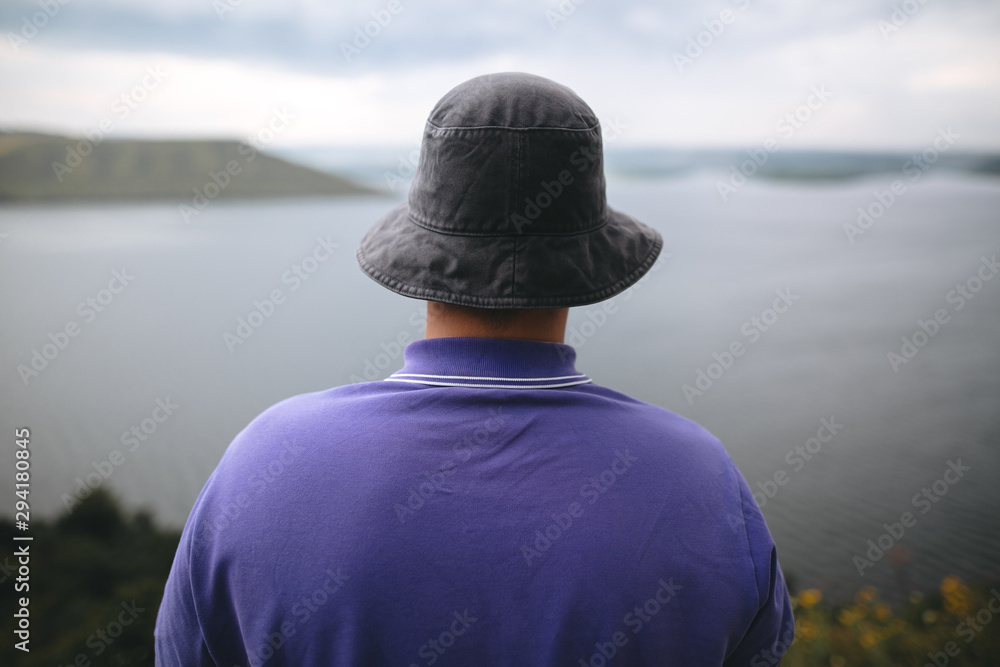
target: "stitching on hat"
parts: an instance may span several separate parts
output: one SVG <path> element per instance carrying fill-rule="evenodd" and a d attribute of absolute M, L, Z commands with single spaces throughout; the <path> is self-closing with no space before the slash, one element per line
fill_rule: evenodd
<path fill-rule="evenodd" d="M 515 237 L 573 236 L 591 233 L 602 228 L 610 222 L 610 216 L 606 215 L 599 223 L 586 229 L 562 232 L 532 232 L 528 233 L 492 232 L 462 232 L 439 226 L 434 223 L 417 218 L 415 214 L 409 213 L 409 219 L 414 225 L 432 232 L 455 236 L 504 238 Z"/>
<path fill-rule="evenodd" d="M 433 132 L 449 132 L 472 131 L 495 130 L 504 130 L 522 132 L 522 131 L 575 132 L 591 132 L 600 128 L 599 122 L 591 126 L 583 128 L 571 128 L 540 126 L 524 127 L 490 126 L 438 126 L 427 120 L 427 126 L 431 127 Z"/>
<path fill-rule="evenodd" d="M 563 236 L 572 236 L 590 233 L 603 227 L 609 222 L 610 216 L 606 215 L 596 225 L 580 230 L 561 232 L 535 232 L 513 233 L 508 231 L 500 232 L 469 232 L 459 231 L 439 226 L 437 224 L 421 218 L 411 210 L 408 214 L 408 218 L 413 224 L 426 230 L 448 235 L 471 237 L 511 237 L 515 236 L 524 237 Z"/>

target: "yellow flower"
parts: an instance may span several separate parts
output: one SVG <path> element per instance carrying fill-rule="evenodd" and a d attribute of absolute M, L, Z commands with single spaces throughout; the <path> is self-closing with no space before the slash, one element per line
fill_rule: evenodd
<path fill-rule="evenodd" d="M 963 584 L 960 578 L 954 575 L 950 575 L 943 579 L 940 587 L 942 594 L 946 595 L 951 592 L 956 590 Z"/>
<path fill-rule="evenodd" d="M 880 603 L 875 605 L 875 614 L 878 620 L 882 621 L 886 620 L 892 616 L 892 611 L 888 604 Z"/>
<path fill-rule="evenodd" d="M 930 625 L 934 623 L 937 619 L 937 612 L 931 609 L 926 609 L 922 614 L 922 620 L 925 625 Z"/>
<path fill-rule="evenodd" d="M 959 577 L 953 575 L 945 578 L 941 584 L 940 589 L 944 598 L 945 607 L 948 611 L 962 616 L 971 610 L 971 591 Z"/>
<path fill-rule="evenodd" d="M 816 625 L 807 620 L 802 620 L 800 621 L 796 621 L 796 634 L 804 640 L 806 641 L 810 641 L 814 639 L 818 636 L 818 630 Z"/>
<path fill-rule="evenodd" d="M 823 594 L 819 589 L 811 588 L 801 593 L 798 597 L 798 601 L 803 607 L 807 609 L 812 607 L 820 601 L 822 600 Z"/>
<path fill-rule="evenodd" d="M 859 604 L 864 603 L 869 603 L 876 598 L 878 592 L 875 587 L 868 585 L 861 589 L 856 596 L 856 600 Z"/>

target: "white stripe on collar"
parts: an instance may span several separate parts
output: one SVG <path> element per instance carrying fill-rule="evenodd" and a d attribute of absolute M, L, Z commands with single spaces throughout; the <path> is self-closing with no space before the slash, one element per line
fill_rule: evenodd
<path fill-rule="evenodd" d="M 466 376 L 456 376 L 412 373 L 394 373 L 389 377 L 411 377 L 432 378 L 440 380 L 471 380 L 494 381 L 529 382 L 574 379 L 587 379 L 586 375 L 580 374 L 565 376 L 530 378 L 514 378 L 492 377 Z"/>
<path fill-rule="evenodd" d="M 514 378 L 440 375 L 405 373 L 396 373 L 384 379 L 390 381 L 437 386 L 448 386 L 482 388 L 548 389 L 574 386 L 593 382 L 590 378 L 582 374 L 566 376 L 531 378 Z M 544 384 L 524 384 L 526 383 L 546 383 Z M 568 380 L 565 382 L 555 382 L 560 380 Z"/>

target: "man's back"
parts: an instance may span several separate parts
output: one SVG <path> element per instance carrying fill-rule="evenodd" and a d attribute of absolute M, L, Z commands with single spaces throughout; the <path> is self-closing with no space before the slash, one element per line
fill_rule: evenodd
<path fill-rule="evenodd" d="M 438 338 L 414 342 L 406 350 L 406 367 L 386 381 L 348 386 L 292 398 L 264 412 L 235 439 L 201 494 L 186 527 L 157 624 L 157 653 L 160 664 L 297 665 L 666 665 L 777 664 L 775 638 L 790 643 L 792 617 L 770 535 L 744 481 L 717 440 L 691 421 L 595 384 L 575 370 L 573 348 L 555 343 L 481 338 Z"/>

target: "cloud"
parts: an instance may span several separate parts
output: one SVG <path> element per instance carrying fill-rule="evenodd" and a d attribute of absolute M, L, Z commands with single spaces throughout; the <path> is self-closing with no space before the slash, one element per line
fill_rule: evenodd
<path fill-rule="evenodd" d="M 812 85 L 828 85 L 834 97 L 794 138 L 793 145 L 862 148 L 917 147 L 942 124 L 965 128 L 969 148 L 1000 148 L 1000 7 L 985 0 L 942 2 L 849 0 L 837 3 L 800 0 L 717 0 L 708 4 L 555 0 L 484 0 L 473 5 L 455 0 L 402 0 L 353 3 L 247 0 L 75 0 L 11 0 L 0 7 L 0 29 L 8 38 L 0 47 L 0 77 L 19 93 L 0 100 L 0 125 L 11 127 L 23 124 L 76 131 L 92 122 L 146 65 L 167 61 L 175 75 L 119 128 L 123 133 L 173 135 L 239 134 L 249 132 L 272 105 L 281 103 L 301 109 L 301 123 L 282 140 L 298 142 L 408 143 L 437 99 L 456 83 L 487 71 L 522 70 L 549 76 L 575 88 L 602 117 L 626 117 L 630 125 L 621 142 L 693 145 L 756 145 L 784 115 L 802 103 Z M 9 39 L 42 10 L 39 3 L 59 9 L 34 36 L 13 49 Z M 691 61 L 680 68 L 677 54 Z M 344 43 L 356 50 L 345 58 Z"/>

